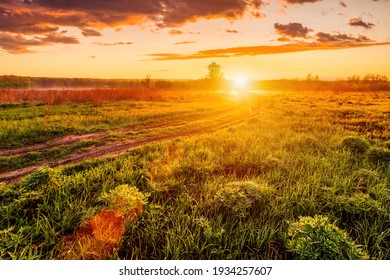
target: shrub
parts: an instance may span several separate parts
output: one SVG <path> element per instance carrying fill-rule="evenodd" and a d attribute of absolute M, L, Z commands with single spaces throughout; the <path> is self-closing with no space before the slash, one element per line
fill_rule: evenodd
<path fill-rule="evenodd" d="M 367 141 L 358 137 L 346 137 L 342 142 L 342 146 L 353 153 L 354 154 L 364 154 L 368 150 L 370 146 Z"/>
<path fill-rule="evenodd" d="M 355 244 L 353 240 L 349 237 L 347 233 L 340 229 L 335 225 L 331 223 L 327 217 L 317 215 L 313 217 L 301 217 L 300 220 L 291 224 L 288 230 L 288 234 L 289 238 L 286 245 L 287 249 L 291 251 L 297 259 L 306 260 L 330 260 L 353 259 L 368 259 L 368 255 Z"/>
<path fill-rule="evenodd" d="M 145 195 L 141 192 L 135 187 L 130 187 L 127 185 L 120 185 L 114 189 L 109 192 L 102 195 L 102 199 L 108 202 L 109 208 L 119 211 L 122 213 L 127 221 L 131 221 L 135 219 L 142 213 L 144 205 L 146 204 L 147 195 Z"/>
<path fill-rule="evenodd" d="M 267 185 L 261 185 L 250 181 L 245 182 L 233 182 L 224 186 L 217 190 L 215 197 L 211 205 L 219 211 L 223 213 L 227 212 L 236 216 L 242 217 L 246 217 L 249 213 L 250 209 L 254 208 L 254 206 L 261 206 L 269 202 L 275 194 L 275 190 Z"/>
<path fill-rule="evenodd" d="M 367 155 L 369 161 L 375 164 L 381 164 L 385 165 L 390 164 L 390 151 L 388 150 L 377 148 L 373 148 L 371 149 L 370 149 Z"/>

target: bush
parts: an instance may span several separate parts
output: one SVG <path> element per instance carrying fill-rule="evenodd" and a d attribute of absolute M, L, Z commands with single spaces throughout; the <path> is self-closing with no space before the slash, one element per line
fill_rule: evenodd
<path fill-rule="evenodd" d="M 368 259 L 367 253 L 360 249 L 348 235 L 347 233 L 340 229 L 335 225 L 331 223 L 327 217 L 317 215 L 313 217 L 301 217 L 299 221 L 291 224 L 288 230 L 288 234 L 289 238 L 286 245 L 287 249 L 291 251 L 297 259 L 306 260 L 330 260 L 355 259 L 359 260 L 364 259 Z"/>
<path fill-rule="evenodd" d="M 232 214 L 239 217 L 246 217 L 249 213 L 250 209 L 254 208 L 256 206 L 263 206 L 268 203 L 275 194 L 275 190 L 266 184 L 262 185 L 249 181 L 245 182 L 236 182 L 230 183 L 217 190 L 215 197 L 212 203 L 212 207 L 216 207 L 217 211 L 225 213 L 227 209 L 227 213 Z"/>
<path fill-rule="evenodd" d="M 342 142 L 342 146 L 353 153 L 354 154 L 364 154 L 368 150 L 370 146 L 368 142 L 365 140 L 358 137 L 346 137 Z"/>

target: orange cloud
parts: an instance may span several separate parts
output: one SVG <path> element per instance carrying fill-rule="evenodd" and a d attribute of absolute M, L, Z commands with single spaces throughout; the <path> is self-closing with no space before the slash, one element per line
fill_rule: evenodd
<path fill-rule="evenodd" d="M 131 45 L 134 43 L 132 42 L 116 42 L 114 43 L 96 43 L 97 45 L 104 46 L 110 46 L 125 45 Z"/>
<path fill-rule="evenodd" d="M 175 45 L 188 44 L 192 44 L 196 42 L 194 41 L 183 41 L 174 43 Z"/>
<path fill-rule="evenodd" d="M 102 34 L 96 30 L 89 28 L 84 28 L 86 29 L 82 29 L 82 34 L 87 37 L 96 36 L 96 37 L 101 36 L 102 36 Z"/>
<path fill-rule="evenodd" d="M 184 33 L 180 30 L 178 29 L 177 29 L 173 29 L 169 31 L 169 34 L 172 35 L 180 35 Z"/>
<path fill-rule="evenodd" d="M 152 60 L 188 60 L 193 59 L 216 58 L 237 57 L 276 54 L 299 52 L 318 50 L 333 50 L 350 48 L 365 47 L 390 44 L 390 42 L 378 43 L 359 42 L 357 38 L 356 41 L 342 41 L 314 42 L 310 43 L 304 42 L 300 42 L 276 46 L 256 46 L 238 47 L 219 49 L 203 50 L 193 54 L 187 55 L 172 53 L 162 53 L 150 54 L 147 56 L 152 57 Z"/>

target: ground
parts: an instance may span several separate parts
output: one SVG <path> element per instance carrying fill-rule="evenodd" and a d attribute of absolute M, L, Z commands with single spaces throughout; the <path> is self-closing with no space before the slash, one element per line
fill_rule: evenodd
<path fill-rule="evenodd" d="M 295 258 L 330 259 L 359 258 L 388 259 L 390 255 L 389 205 L 390 151 L 390 92 L 345 93 L 323 92 L 275 92 L 238 96 L 204 92 L 172 98 L 166 96 L 152 101 L 149 94 L 145 100 L 107 100 L 96 102 L 60 102 L 53 104 L 31 100 L 23 102 L 3 102 L 1 111 L 0 176 L 1 215 L 5 217 L 1 224 L 0 259 L 108 258 L 119 259 L 291 259 Z M 113 213 L 112 221 L 122 221 L 117 241 L 103 246 L 104 240 L 83 243 L 85 248 L 69 247 L 95 218 Z M 104 197 L 123 192 L 123 185 L 136 188 L 144 198 L 144 204 L 136 219 L 129 220 Z M 307 221 L 313 225 L 336 230 L 338 237 L 322 236 L 316 228 L 306 236 L 313 234 L 321 240 L 338 240 L 332 246 L 335 255 L 327 255 L 329 241 L 309 252 L 320 252 L 313 256 L 302 248 L 306 238 L 294 234 L 295 227 L 307 227 Z M 96 237 L 91 230 L 88 236 Z"/>

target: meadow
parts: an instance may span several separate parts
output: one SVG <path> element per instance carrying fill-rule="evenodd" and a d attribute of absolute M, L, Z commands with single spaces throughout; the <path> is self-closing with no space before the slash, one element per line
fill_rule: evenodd
<path fill-rule="evenodd" d="M 0 92 L 0 173 L 14 172 L 26 167 L 35 167 L 30 174 L 16 180 L 3 179 L 0 188 L 0 259 L 176 259 L 390 259 L 390 92 L 334 92 L 330 91 L 274 92 L 259 94 L 226 94 L 201 91 L 164 91 L 149 89 L 117 90 L 103 89 L 98 91 L 51 91 L 9 90 Z M 63 164 L 59 161 L 83 153 L 88 154 L 108 146 L 103 156 L 88 156 Z M 115 155 L 110 157 L 110 151 L 119 145 Z"/>

